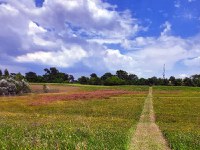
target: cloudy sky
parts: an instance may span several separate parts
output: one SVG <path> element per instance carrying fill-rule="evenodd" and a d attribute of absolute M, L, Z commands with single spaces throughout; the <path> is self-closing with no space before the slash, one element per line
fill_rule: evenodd
<path fill-rule="evenodd" d="M 200 73 L 200 0 L 44 0 L 0 0 L 0 69 L 8 68 L 12 72 L 19 72 L 24 73 L 30 71 L 34 71 L 40 74 L 44 74 L 43 69 L 47 67 L 57 67 L 61 71 L 75 75 L 77 77 L 81 75 L 89 75 L 95 71 L 99 76 L 106 72 L 114 72 L 119 69 L 127 70 L 127 72 L 136 74 L 140 77 L 162 76 L 163 65 L 166 64 L 166 76 L 184 77 L 193 74 Z"/>

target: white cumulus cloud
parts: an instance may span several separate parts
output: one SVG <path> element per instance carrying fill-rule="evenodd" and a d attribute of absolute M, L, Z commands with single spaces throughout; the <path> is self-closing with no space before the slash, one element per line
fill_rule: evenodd
<path fill-rule="evenodd" d="M 79 46 L 75 46 L 68 49 L 67 49 L 63 47 L 61 51 L 46 52 L 40 51 L 32 53 L 29 53 L 25 55 L 19 56 L 15 59 L 19 62 L 32 62 L 40 64 L 40 63 L 45 64 L 46 64 L 58 67 L 67 67 L 72 66 L 77 62 L 86 57 L 87 57 L 87 52 L 80 47 Z"/>

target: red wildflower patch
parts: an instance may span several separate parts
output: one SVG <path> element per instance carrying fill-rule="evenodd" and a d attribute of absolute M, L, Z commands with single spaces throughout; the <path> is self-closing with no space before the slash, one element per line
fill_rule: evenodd
<path fill-rule="evenodd" d="M 134 92 L 119 90 L 96 90 L 98 91 L 86 92 L 82 92 L 71 94 L 61 94 L 41 95 L 40 98 L 30 104 L 33 106 L 45 104 L 56 101 L 65 100 L 87 100 L 96 98 L 97 99 L 103 99 L 108 98 L 112 96 L 115 96 L 125 94 L 141 94 L 141 92 Z"/>

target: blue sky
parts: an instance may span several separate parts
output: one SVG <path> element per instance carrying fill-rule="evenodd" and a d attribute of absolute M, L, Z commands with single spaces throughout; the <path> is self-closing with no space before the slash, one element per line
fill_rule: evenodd
<path fill-rule="evenodd" d="M 88 76 L 95 71 L 99 76 L 106 72 L 110 72 L 115 73 L 116 70 L 121 69 L 126 70 L 127 72 L 136 74 L 140 77 L 162 76 L 163 65 L 166 64 L 166 76 L 184 77 L 200 73 L 200 0 L 194 0 L 119 0 L 37 0 L 17 0 L 0 0 L 0 67 L 3 71 L 6 67 L 12 72 L 23 72 L 34 71 L 39 74 L 43 74 L 43 69 L 47 67 L 56 67 L 60 70 L 74 75 L 77 77 L 83 75 Z"/>

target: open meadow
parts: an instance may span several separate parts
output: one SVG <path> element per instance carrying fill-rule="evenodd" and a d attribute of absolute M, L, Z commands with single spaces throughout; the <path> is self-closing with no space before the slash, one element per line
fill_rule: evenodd
<path fill-rule="evenodd" d="M 43 93 L 42 84 L 32 84 L 31 87 L 33 93 L 21 96 L 0 97 L 0 149 L 5 150 L 10 149 L 14 150 L 23 149 L 67 149 L 72 150 L 77 149 L 86 149 L 97 150 L 101 149 L 118 150 L 123 150 L 130 148 L 131 140 L 135 132 L 141 115 L 143 111 L 143 107 L 148 94 L 149 86 L 97 86 L 81 85 L 59 84 L 49 84 L 50 89 L 50 93 Z M 176 150 L 200 150 L 200 89 L 188 87 L 168 87 L 154 86 L 152 96 L 156 122 L 165 138 L 169 147 Z"/>
<path fill-rule="evenodd" d="M 156 121 L 167 140 L 171 148 L 175 150 L 199 150 L 200 148 L 200 88 L 196 87 L 154 87 L 154 92 L 153 96 L 154 102 L 154 108 L 156 117 Z"/>
<path fill-rule="evenodd" d="M 148 87 L 132 86 L 112 87 L 84 86 L 58 85 L 49 85 L 50 88 L 59 93 L 48 93 L 46 94 L 42 93 L 42 85 L 31 85 L 34 93 L 23 96 L 9 97 L 0 97 L 0 149 L 61 149 L 92 149 L 90 150 L 99 149 L 126 149 L 130 141 L 131 134 L 134 130 L 139 119 L 145 98 L 148 92 Z"/>

